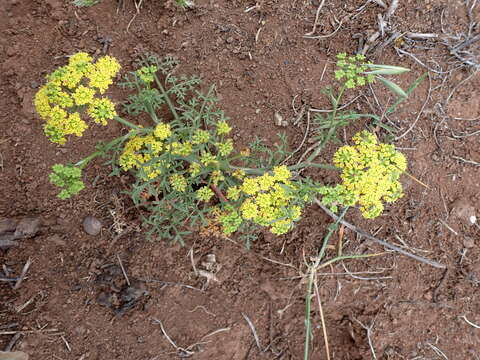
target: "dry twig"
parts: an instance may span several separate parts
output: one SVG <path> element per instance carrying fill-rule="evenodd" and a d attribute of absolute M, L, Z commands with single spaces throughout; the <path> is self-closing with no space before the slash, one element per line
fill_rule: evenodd
<path fill-rule="evenodd" d="M 310 36 L 314 34 L 316 30 L 318 22 L 320 12 L 323 6 L 324 6 L 325 0 L 322 0 L 317 9 L 317 10 L 314 23 L 313 26 L 313 28 L 311 32 L 305 34 L 305 36 Z"/>
<path fill-rule="evenodd" d="M 27 273 L 29 268 L 32 263 L 31 259 L 29 258 L 25 264 L 22 270 L 22 272 L 19 278 L 14 287 L 15 290 L 19 288 L 25 277 Z"/>
<path fill-rule="evenodd" d="M 131 285 L 125 269 L 121 260 L 120 256 L 118 254 L 116 255 L 121 269 L 124 277 L 126 281 L 128 286 L 130 286 Z"/>

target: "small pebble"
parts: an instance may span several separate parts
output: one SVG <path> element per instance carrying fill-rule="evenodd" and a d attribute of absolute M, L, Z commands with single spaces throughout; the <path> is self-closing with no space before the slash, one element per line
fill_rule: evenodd
<path fill-rule="evenodd" d="M 279 126 L 284 127 L 288 126 L 288 122 L 284 120 L 284 118 L 277 112 L 275 112 L 274 115 L 274 121 L 276 126 Z"/>
<path fill-rule="evenodd" d="M 95 236 L 99 234 L 102 228 L 102 225 L 100 221 L 96 218 L 92 216 L 86 216 L 83 222 L 83 227 L 85 232 L 90 235 Z"/>

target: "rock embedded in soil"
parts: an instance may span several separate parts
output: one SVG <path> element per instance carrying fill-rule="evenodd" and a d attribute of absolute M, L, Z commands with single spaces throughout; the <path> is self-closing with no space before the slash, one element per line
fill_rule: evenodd
<path fill-rule="evenodd" d="M 452 205 L 451 215 L 456 218 L 462 221 L 464 224 L 473 225 L 472 219 L 475 218 L 475 207 L 466 199 L 462 198 L 456 200 Z"/>
<path fill-rule="evenodd" d="M 0 360 L 28 360 L 29 358 L 28 354 L 25 353 L 20 351 L 10 352 L 6 352 L 0 351 Z"/>
<path fill-rule="evenodd" d="M 83 222 L 83 227 L 85 232 L 90 235 L 94 236 L 98 235 L 101 231 L 102 227 L 102 223 L 95 217 L 91 216 L 86 216 Z"/>
<path fill-rule="evenodd" d="M 38 217 L 28 217 L 20 220 L 16 227 L 16 229 L 14 235 L 16 239 L 25 238 L 30 238 L 34 237 L 37 233 L 41 225 L 41 219 Z"/>
<path fill-rule="evenodd" d="M 17 221 L 13 219 L 9 218 L 0 218 L 0 235 L 9 232 L 14 232 L 16 228 L 17 224 Z"/>
<path fill-rule="evenodd" d="M 274 114 L 274 121 L 275 125 L 280 127 L 284 127 L 288 126 L 288 121 L 284 120 L 283 116 L 280 113 L 276 112 Z"/>

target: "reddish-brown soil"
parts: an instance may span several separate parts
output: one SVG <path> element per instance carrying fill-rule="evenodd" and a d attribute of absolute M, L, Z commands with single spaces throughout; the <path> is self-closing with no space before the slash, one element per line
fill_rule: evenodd
<path fill-rule="evenodd" d="M 303 38 L 312 28 L 319 1 L 260 0 L 254 10 L 255 1 L 227 0 L 197 0 L 195 9 L 184 11 L 163 0 L 144 0 L 137 15 L 133 0 L 123 0 L 124 8 L 117 9 L 117 1 L 105 0 L 92 8 L 76 8 L 66 0 L 1 0 L 0 13 L 0 218 L 40 217 L 44 223 L 36 237 L 21 240 L 19 246 L 0 252 L 0 265 L 18 277 L 28 259 L 33 260 L 26 278 L 17 290 L 0 281 L 0 351 L 19 333 L 13 349 L 27 352 L 32 359 L 132 360 L 175 359 L 184 355 L 196 359 L 302 359 L 303 354 L 306 282 L 300 277 L 307 271 L 303 260 L 314 255 L 331 219 L 313 204 L 293 232 L 279 238 L 263 234 L 247 251 L 240 242 L 193 236 L 183 248 L 160 242 L 147 242 L 141 232 L 135 232 L 138 222 L 122 195 L 124 183 L 108 177 L 109 170 L 98 161 L 89 167 L 84 179 L 88 187 L 76 198 L 61 202 L 47 179 L 51 165 L 77 160 L 91 152 L 96 142 L 114 137 L 121 127 L 92 128 L 81 138 L 73 139 L 60 148 L 47 141 L 31 101 L 45 74 L 65 63 L 65 56 L 81 50 L 99 54 L 103 49 L 97 37 L 112 37 L 108 53 L 118 58 L 127 71 L 137 55 L 147 52 L 175 55 L 181 62 L 180 71 L 201 76 L 206 84 L 215 83 L 221 106 L 232 120 L 239 148 L 259 136 L 274 145 L 277 133 L 287 131 L 292 150 L 302 142 L 306 118 L 298 126 L 275 127 L 274 112 L 291 121 L 303 104 L 316 108 L 329 107 L 322 89 L 332 83 L 333 57 L 338 51 L 352 52 L 357 46 L 356 33 L 370 34 L 377 30 L 377 14 L 386 12 L 372 0 L 357 13 L 367 0 L 327 0 L 319 17 L 316 34 L 328 34 L 337 27 L 333 19 L 351 15 L 335 35 L 319 40 Z M 404 176 L 405 196 L 378 218 L 367 222 L 353 209 L 347 220 L 383 239 L 448 266 L 445 272 L 390 251 L 373 258 L 346 261 L 321 270 L 319 285 L 332 359 L 480 359 L 480 230 L 458 214 L 456 204 L 470 205 L 480 218 L 479 135 L 457 137 L 480 130 L 480 77 L 452 57 L 441 42 L 419 41 L 416 48 L 395 42 L 435 69 L 451 71 L 445 74 L 430 72 L 431 94 L 414 128 L 395 143 L 408 157 L 409 173 L 429 187 Z M 401 1 L 392 19 L 399 32 L 441 32 L 458 33 L 467 31 L 469 21 L 480 21 L 480 3 L 473 7 L 472 20 L 465 9 L 476 1 L 445 0 Z M 428 78 L 390 119 L 402 135 L 412 125 L 429 95 Z M 427 70 L 408 56 L 399 57 L 391 43 L 370 58 L 374 62 L 410 67 L 413 71 L 395 78 L 404 88 Z M 374 84 L 378 105 L 369 89 L 351 108 L 380 114 L 394 98 L 380 86 Z M 139 298 L 132 308 L 111 297 L 111 288 L 126 289 L 118 266 L 120 259 Z M 345 254 L 380 253 L 382 248 L 345 229 Z M 313 342 L 310 359 L 326 359 L 319 314 L 313 301 Z M 210 253 L 215 255 L 216 281 L 195 276 L 189 252 L 200 269 Z M 82 219 L 89 214 L 98 217 L 105 224 L 100 236 L 89 236 L 82 230 Z M 118 239 L 113 224 L 123 221 L 132 231 Z M 347 128 L 345 139 L 368 123 L 363 122 Z M 308 173 L 319 180 L 328 179 L 328 174 L 315 170 Z M 254 325 L 260 350 L 246 318 Z M 125 312 L 117 315 L 103 303 Z"/>

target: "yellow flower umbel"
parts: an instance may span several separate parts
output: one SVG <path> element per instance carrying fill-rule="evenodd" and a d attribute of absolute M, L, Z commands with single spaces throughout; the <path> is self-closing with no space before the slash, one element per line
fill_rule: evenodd
<path fill-rule="evenodd" d="M 404 155 L 397 151 L 393 145 L 378 143 L 375 135 L 366 131 L 362 131 L 353 136 L 354 146 L 343 146 L 335 153 L 333 161 L 335 165 L 342 170 L 341 178 L 343 182 L 333 188 L 329 187 L 320 188 L 320 193 L 324 195 L 323 200 L 324 204 L 333 207 L 336 211 L 336 205 L 354 206 L 358 203 L 364 218 L 373 218 L 379 216 L 384 208 L 382 202 L 393 202 L 403 196 L 402 187 L 399 181 L 400 175 L 406 170 L 407 164 Z"/>
<path fill-rule="evenodd" d="M 178 174 L 173 174 L 175 175 L 170 176 L 169 180 L 170 184 L 174 190 L 181 192 L 185 192 L 188 185 L 187 180 L 182 175 Z M 204 196 L 206 195 L 204 194 L 203 194 Z"/>
<path fill-rule="evenodd" d="M 152 160 L 152 156 L 158 156 L 164 150 L 165 146 L 162 140 L 155 136 L 155 132 L 149 135 L 132 137 L 125 145 L 122 153 L 119 158 L 119 166 L 125 171 L 132 169 L 141 169 L 144 171 L 146 179 L 153 179 L 161 174 L 162 163 L 157 161 Z"/>
<path fill-rule="evenodd" d="M 114 105 L 108 98 L 95 98 L 96 92 L 104 93 L 120 69 L 120 65 L 114 58 L 107 56 L 100 58 L 95 64 L 90 54 L 79 52 L 69 58 L 69 64 L 59 68 L 47 76 L 47 83 L 37 91 L 34 102 L 36 109 L 41 118 L 46 121 L 44 131 L 52 142 L 62 144 L 66 143 L 66 136 L 71 135 L 81 136 L 88 127 L 87 123 L 81 118 L 81 113 L 85 109 L 95 122 L 106 126 L 108 120 L 116 116 Z"/>
<path fill-rule="evenodd" d="M 375 79 L 374 75 L 365 73 L 368 68 L 368 66 L 364 63 L 366 59 L 364 55 L 359 54 L 348 57 L 346 53 L 338 53 L 337 56 L 337 61 L 336 65 L 338 69 L 335 72 L 335 79 L 344 81 L 345 86 L 350 89 L 359 86 L 363 86 L 368 83 L 372 83 Z"/>
<path fill-rule="evenodd" d="M 252 178 L 245 178 L 241 186 L 228 188 L 227 197 L 232 200 L 237 200 L 242 192 L 246 197 L 240 207 L 240 213 L 242 218 L 253 222 L 259 225 L 269 227 L 271 232 L 278 235 L 286 233 L 293 227 L 293 223 L 299 219 L 301 214 L 301 207 L 292 203 L 296 198 L 294 185 L 290 182 L 291 174 L 286 166 L 278 166 L 273 169 L 273 174 L 265 173 L 264 175 Z"/>

